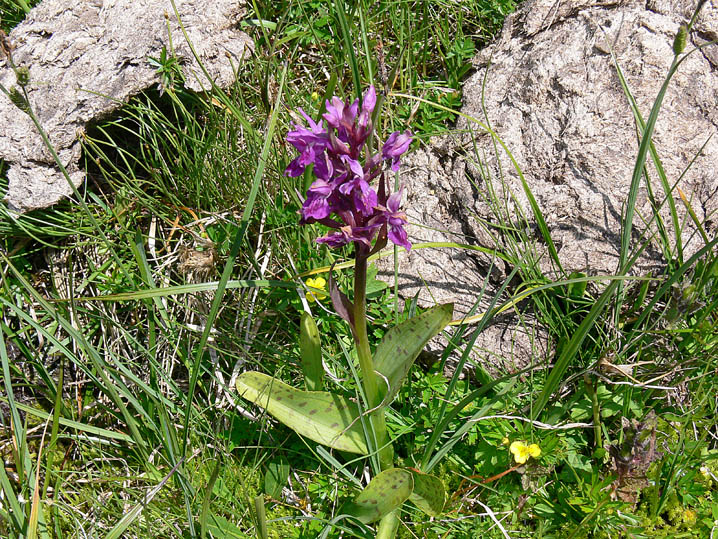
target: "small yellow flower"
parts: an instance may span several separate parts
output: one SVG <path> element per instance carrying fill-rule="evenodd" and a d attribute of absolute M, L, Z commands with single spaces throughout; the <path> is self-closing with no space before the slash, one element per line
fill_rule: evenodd
<path fill-rule="evenodd" d="M 514 441 L 510 446 L 510 451 L 514 456 L 515 462 L 519 464 L 525 464 L 530 457 L 536 458 L 541 455 L 541 450 L 537 443 L 528 445 L 522 441 Z"/>
<path fill-rule="evenodd" d="M 691 526 L 692 526 L 696 523 L 697 519 L 697 513 L 694 511 L 690 509 L 686 509 L 683 513 L 683 522 L 690 527 Z"/>
<path fill-rule="evenodd" d="M 320 100 L 319 99 L 320 96 L 319 96 L 318 92 L 314 91 L 311 95 L 311 99 L 314 101 Z"/>
<path fill-rule="evenodd" d="M 322 277 L 308 278 L 305 285 L 310 288 L 325 289 L 326 287 L 326 280 Z M 327 297 L 327 294 L 315 291 L 309 291 L 307 294 L 307 299 L 309 302 L 320 301 Z"/>
<path fill-rule="evenodd" d="M 501 441 L 501 444 L 504 445 L 509 445 L 510 441 L 508 437 L 503 437 Z"/>

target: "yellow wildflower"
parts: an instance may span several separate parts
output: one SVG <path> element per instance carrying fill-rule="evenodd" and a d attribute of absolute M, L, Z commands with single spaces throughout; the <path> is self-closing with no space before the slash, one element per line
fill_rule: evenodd
<path fill-rule="evenodd" d="M 514 456 L 515 462 L 519 464 L 525 464 L 530 457 L 536 458 L 541 455 L 541 450 L 537 443 L 528 445 L 522 441 L 514 441 L 510 446 L 510 451 Z"/>
<path fill-rule="evenodd" d="M 326 280 L 322 277 L 308 278 L 305 285 L 310 288 L 322 289 L 326 289 Z M 307 294 L 307 300 L 310 302 L 316 301 L 320 301 L 327 297 L 327 295 L 321 292 L 315 291 L 309 291 Z"/>
<path fill-rule="evenodd" d="M 510 441 L 508 437 L 507 438 L 506 436 L 502 438 L 501 443 L 503 445 L 509 445 Z"/>
<path fill-rule="evenodd" d="M 683 521 L 687 526 L 691 527 L 696 523 L 697 519 L 697 513 L 694 511 L 690 509 L 685 509 L 683 513 Z"/>
<path fill-rule="evenodd" d="M 314 101 L 316 101 L 318 100 L 320 96 L 319 96 L 318 92 L 314 91 L 311 95 L 311 99 Z"/>

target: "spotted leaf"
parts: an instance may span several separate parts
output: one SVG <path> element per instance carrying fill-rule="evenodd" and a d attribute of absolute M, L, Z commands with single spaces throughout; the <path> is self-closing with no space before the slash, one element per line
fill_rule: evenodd
<path fill-rule="evenodd" d="M 374 369 L 388 385 L 387 394 L 383 396 L 384 403 L 390 403 L 398 392 L 409 370 L 416 358 L 429 340 L 435 336 L 450 322 L 453 312 L 453 304 L 446 304 L 433 307 L 422 313 L 390 329 L 386 334 L 376 350 L 374 356 Z"/>
<path fill-rule="evenodd" d="M 342 513 L 352 515 L 362 522 L 367 524 L 375 521 L 402 505 L 409 497 L 413 490 L 413 476 L 410 471 L 399 468 L 391 468 L 380 473 L 372 479 L 362 492 L 358 494 L 354 500 L 345 504 L 342 509 Z"/>
<path fill-rule="evenodd" d="M 250 371 L 241 374 L 237 380 L 236 387 L 241 396 L 263 408 L 272 416 L 302 436 L 332 448 L 358 454 L 369 454 L 365 441 L 357 404 L 344 397 L 325 391 L 304 391 L 296 389 L 263 373 Z"/>
<path fill-rule="evenodd" d="M 443 510 L 446 498 L 446 491 L 442 481 L 437 477 L 433 475 L 423 473 L 418 470 L 411 468 L 407 469 L 412 473 L 414 487 L 409 500 L 425 513 L 431 516 L 438 516 Z"/>

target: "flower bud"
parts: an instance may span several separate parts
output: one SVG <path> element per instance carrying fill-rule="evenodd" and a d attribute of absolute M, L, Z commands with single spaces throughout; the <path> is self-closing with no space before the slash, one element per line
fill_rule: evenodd
<path fill-rule="evenodd" d="M 16 73 L 16 77 L 17 83 L 20 87 L 24 87 L 28 85 L 30 78 L 29 70 L 26 66 L 22 66 L 17 68 Z"/>
<path fill-rule="evenodd" d="M 679 28 L 678 32 L 675 37 L 673 44 L 673 51 L 676 56 L 680 54 L 684 51 L 686 45 L 687 37 L 687 29 L 686 25 L 682 24 Z"/>

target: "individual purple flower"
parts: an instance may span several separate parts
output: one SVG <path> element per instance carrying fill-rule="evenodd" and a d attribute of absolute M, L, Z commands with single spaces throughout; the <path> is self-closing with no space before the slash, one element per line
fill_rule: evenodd
<path fill-rule="evenodd" d="M 395 132 L 391 134 L 385 143 L 382 149 L 382 155 L 384 159 L 391 159 L 392 161 L 391 169 L 396 172 L 399 168 L 400 164 L 400 156 L 406 152 L 412 140 L 410 133 L 408 130 L 403 133 Z"/>
<path fill-rule="evenodd" d="M 350 168 L 349 179 L 343 182 L 339 187 L 339 191 L 346 196 L 351 196 L 357 209 L 365 216 L 370 216 L 377 204 L 377 194 L 365 179 L 364 171 L 358 161 L 342 155 L 342 159 Z"/>
<path fill-rule="evenodd" d="M 352 128 L 358 112 L 358 99 L 350 106 L 335 95 L 331 100 L 326 100 L 326 113 L 323 114 L 323 117 L 331 127 L 342 133 L 341 129 L 348 130 Z"/>
<path fill-rule="evenodd" d="M 347 225 L 340 228 L 338 232 L 328 234 L 327 236 L 317 238 L 316 242 L 325 244 L 333 248 L 343 246 L 351 242 L 359 242 L 369 249 L 371 246 L 371 242 L 378 227 L 354 227 Z"/>
<path fill-rule="evenodd" d="M 319 179 L 325 180 L 327 182 L 331 181 L 334 174 L 334 166 L 331 160 L 325 151 L 321 156 L 317 156 L 314 161 L 314 167 L 313 171 L 316 177 Z"/>
<path fill-rule="evenodd" d="M 411 249 L 411 244 L 408 240 L 408 237 L 404 227 L 407 223 L 407 218 L 405 213 L 400 210 L 401 199 L 403 191 L 403 186 L 400 190 L 392 194 L 388 199 L 386 203 L 386 208 L 382 213 L 379 220 L 388 226 L 388 237 L 394 244 L 404 247 L 409 253 Z"/>
<path fill-rule="evenodd" d="M 293 145 L 301 154 L 293 160 L 287 168 L 285 172 L 289 177 L 296 177 L 303 174 L 306 166 L 313 163 L 324 153 L 329 141 L 328 134 L 322 123 L 316 123 L 299 107 L 299 111 L 309 124 L 309 129 L 299 124 L 295 124 L 295 130 L 288 133 L 287 137 L 287 141 Z"/>
<path fill-rule="evenodd" d="M 320 220 L 326 218 L 333 212 L 329 202 L 329 199 L 334 190 L 330 184 L 320 178 L 312 183 L 309 189 L 304 203 L 302 209 L 302 220 L 306 222 L 312 220 Z"/>
<path fill-rule="evenodd" d="M 376 103 L 376 92 L 374 87 L 372 84 L 365 93 L 362 100 L 362 106 L 357 123 L 360 128 L 367 129 L 370 125 L 371 116 L 374 110 Z"/>
<path fill-rule="evenodd" d="M 351 151 L 349 145 L 343 141 L 338 138 L 333 132 L 330 132 L 328 137 L 329 141 L 328 149 L 334 157 L 339 157 L 343 155 L 350 155 Z"/>

